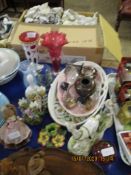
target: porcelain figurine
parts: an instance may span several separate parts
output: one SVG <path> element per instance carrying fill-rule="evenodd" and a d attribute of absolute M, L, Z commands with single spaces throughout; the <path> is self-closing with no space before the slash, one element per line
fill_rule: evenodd
<path fill-rule="evenodd" d="M 43 86 L 39 86 L 35 84 L 33 77 L 30 73 L 27 77 L 27 79 L 29 84 L 30 85 L 26 88 L 25 93 L 26 98 L 24 98 L 20 99 L 18 103 L 24 119 L 26 123 L 33 125 L 40 124 L 42 122 L 43 116 L 46 111 L 47 105 L 47 101 L 46 88 Z"/>
<path fill-rule="evenodd" d="M 35 90 L 36 92 L 38 87 L 35 83 L 34 78 L 31 74 L 28 74 L 27 77 L 28 86 L 25 91 L 25 96 L 28 98 L 31 94 L 35 93 Z"/>
<path fill-rule="evenodd" d="M 24 144 L 28 142 L 31 135 L 31 131 L 27 125 L 23 122 L 17 118 L 15 117 L 17 116 L 13 116 L 9 118 L 6 122 L 0 129 L 0 139 L 1 143 L 3 143 L 5 147 L 10 148 L 16 148 L 23 145 Z"/>
<path fill-rule="evenodd" d="M 78 131 L 74 126 L 70 125 L 67 125 L 68 130 L 70 131 L 75 139 L 78 140 L 88 139 L 89 137 L 92 138 L 96 132 L 98 128 L 99 124 L 99 120 L 101 116 L 99 114 L 94 117 L 89 117 L 91 118 L 87 119 L 87 121 Z"/>
<path fill-rule="evenodd" d="M 72 133 L 72 137 L 74 141 L 74 143 L 70 151 L 74 153 L 74 152 L 79 155 L 88 155 L 89 151 L 90 151 L 92 139 L 94 138 L 94 134 L 95 135 L 99 125 L 99 122 L 101 115 L 100 116 L 99 114 L 94 117 L 90 117 L 84 125 L 80 127 L 81 128 L 77 130 L 76 128 L 71 126 L 67 125 L 68 130 Z"/>
<path fill-rule="evenodd" d="M 74 154 L 79 155 L 81 155 L 88 156 L 90 152 L 91 148 L 96 141 L 101 139 L 102 138 L 105 131 L 105 130 L 111 126 L 113 121 L 112 119 L 113 117 L 112 108 L 108 107 L 108 101 L 106 101 L 105 104 L 105 106 L 101 112 L 95 116 L 90 116 L 84 124 L 78 129 L 75 128 L 75 125 L 67 124 L 67 128 L 72 134 L 71 138 L 69 139 L 68 146 L 68 150 Z"/>
<path fill-rule="evenodd" d="M 17 115 L 15 106 L 11 104 L 7 104 L 4 108 L 3 113 L 5 119 L 5 123 L 3 125 L 0 129 L 0 142 L 7 148 L 16 148 L 20 146 L 22 146 L 29 141 L 31 134 L 31 130 L 29 128 Z"/>

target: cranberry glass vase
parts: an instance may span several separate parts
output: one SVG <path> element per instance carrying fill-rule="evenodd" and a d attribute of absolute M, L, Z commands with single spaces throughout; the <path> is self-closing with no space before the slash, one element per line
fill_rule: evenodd
<path fill-rule="evenodd" d="M 43 46 L 48 48 L 50 58 L 52 63 L 52 67 L 53 69 L 54 75 L 58 75 L 56 74 L 58 73 L 60 69 L 62 54 L 61 56 L 62 51 L 62 47 L 69 42 L 67 41 L 66 37 L 67 36 L 63 33 L 56 31 L 51 31 L 51 32 L 43 34 L 41 37 L 43 39 L 41 43 L 42 45 Z"/>

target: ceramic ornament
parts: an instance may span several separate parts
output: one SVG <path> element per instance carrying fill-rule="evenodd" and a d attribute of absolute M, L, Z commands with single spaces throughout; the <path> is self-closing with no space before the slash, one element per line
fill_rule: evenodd
<path fill-rule="evenodd" d="M 50 147 L 54 147 L 58 148 L 63 146 L 65 144 L 65 140 L 66 130 L 64 129 L 59 125 L 55 123 L 51 123 L 47 125 L 46 126 L 46 127 L 41 129 L 40 134 L 39 132 L 38 143 L 41 144 L 43 146 Z"/>
<path fill-rule="evenodd" d="M 25 96 L 26 98 L 19 99 L 19 102 L 18 102 L 20 110 L 21 110 L 24 121 L 28 123 L 28 124 L 35 125 L 40 124 L 42 122 L 45 111 L 46 113 L 47 105 L 47 101 L 46 88 L 43 86 L 39 86 L 35 84 L 33 75 L 29 74 L 27 76 L 28 85 L 29 84 L 25 91 Z"/>
<path fill-rule="evenodd" d="M 91 148 L 96 141 L 102 138 L 103 135 L 106 129 L 110 127 L 112 124 L 112 111 L 109 107 L 108 109 L 107 106 L 108 101 L 104 103 L 106 104 L 104 108 L 99 114 L 89 117 L 85 123 L 78 129 L 77 129 L 75 125 L 69 125 L 67 122 L 66 125 L 67 129 L 73 134 L 69 140 L 68 145 L 68 150 L 74 154 L 79 155 L 81 155 L 88 156 L 90 152 Z"/>
<path fill-rule="evenodd" d="M 15 148 L 19 147 L 28 142 L 31 136 L 31 131 L 27 125 L 23 122 L 17 118 L 12 116 L 12 117 L 8 119 L 4 125 L 0 128 L 0 142 L 7 148 Z"/>
<path fill-rule="evenodd" d="M 81 126 L 79 130 L 78 130 L 74 128 L 69 130 L 72 132 L 72 138 L 74 139 L 74 143 L 73 146 L 72 146 L 70 151 L 74 153 L 74 152 L 79 155 L 87 155 L 89 153 L 91 146 L 91 138 L 93 138 L 96 133 L 97 130 L 99 125 L 99 119 L 101 116 L 99 115 L 94 116 L 96 117 L 90 117 L 85 124 Z M 68 129 L 68 124 L 67 127 Z"/>
<path fill-rule="evenodd" d="M 11 104 L 8 104 L 4 106 L 3 112 L 3 116 L 5 120 L 5 122 L 1 128 L 0 129 L 0 143 L 2 143 L 3 144 L 5 148 L 17 148 L 22 146 L 27 143 L 30 139 L 31 135 L 31 131 L 29 127 L 22 121 L 20 117 L 17 116 L 16 110 L 15 106 Z"/>
<path fill-rule="evenodd" d="M 37 91 L 38 86 L 36 85 L 34 81 L 34 77 L 30 74 L 28 74 L 27 77 L 27 81 L 29 85 L 26 89 L 25 91 L 25 95 L 28 99 L 28 95 L 29 97 L 30 95 L 31 94 L 36 91 Z"/>
<path fill-rule="evenodd" d="M 101 116 L 99 114 L 94 117 L 90 117 L 84 125 L 83 123 L 83 126 L 78 130 L 72 125 L 68 125 L 67 123 L 67 126 L 68 130 L 72 133 L 73 137 L 78 140 L 88 139 L 89 137 L 93 137 L 97 130 L 99 125 L 99 120 Z"/>

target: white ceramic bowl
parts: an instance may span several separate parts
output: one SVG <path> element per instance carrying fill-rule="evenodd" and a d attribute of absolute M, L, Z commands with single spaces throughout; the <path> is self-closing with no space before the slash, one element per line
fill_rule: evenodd
<path fill-rule="evenodd" d="M 3 85 L 11 81 L 16 75 L 18 71 L 17 69 L 15 72 L 10 75 L 5 77 L 5 78 L 0 80 L 0 85 Z"/>
<path fill-rule="evenodd" d="M 56 78 L 53 82 L 49 91 L 48 96 L 48 106 L 49 112 L 54 121 L 60 124 L 60 125 L 67 126 L 67 123 L 69 123 L 73 125 L 80 125 L 86 122 L 87 118 L 89 118 L 91 116 L 95 116 L 100 109 L 104 106 L 108 90 L 108 81 L 106 81 L 107 78 L 104 72 L 102 74 L 102 82 L 104 82 L 103 93 L 103 94 L 100 99 L 98 104 L 97 105 L 97 106 L 92 112 L 84 114 L 85 115 L 78 115 L 80 116 L 72 115 L 70 114 L 70 110 L 69 112 L 63 108 L 63 107 L 59 102 L 56 95 L 58 82 L 59 76 L 63 71 L 56 77 Z M 78 63 L 81 64 L 86 63 L 81 61 L 81 62 Z M 103 68 L 100 68 L 100 72 L 101 70 Z M 78 64 L 77 62 L 76 64 Z"/>
<path fill-rule="evenodd" d="M 18 54 L 14 51 L 10 49 L 4 48 L 0 48 L 0 85 L 4 84 L 8 82 L 13 79 L 17 72 L 19 68 L 20 64 L 20 58 Z"/>

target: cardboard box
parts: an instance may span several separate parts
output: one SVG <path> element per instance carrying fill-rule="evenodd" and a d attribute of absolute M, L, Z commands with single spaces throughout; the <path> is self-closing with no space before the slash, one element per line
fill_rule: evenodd
<path fill-rule="evenodd" d="M 0 40 L 0 48 L 5 48 L 6 47 L 7 39 L 2 39 L 4 40 Z"/>
<path fill-rule="evenodd" d="M 7 8 L 7 4 L 6 0 L 0 0 L 0 12 Z"/>
<path fill-rule="evenodd" d="M 99 15 L 98 20 L 98 24 L 95 26 L 70 26 L 54 25 L 50 25 L 44 24 L 46 25 L 39 24 L 35 24 L 33 23 L 27 24 L 23 22 L 23 17 L 25 13 L 25 11 L 19 20 L 19 21 L 16 27 L 8 40 L 8 47 L 12 48 L 19 52 L 19 53 L 21 57 L 25 57 L 23 49 L 19 40 L 19 36 L 21 32 L 28 31 L 37 31 L 40 35 L 44 33 L 48 32 L 52 30 L 58 30 L 58 31 L 66 33 L 69 43 L 70 44 L 65 45 L 63 49 L 64 56 L 65 55 L 71 55 L 77 58 L 79 57 L 83 57 L 87 60 L 90 60 L 95 62 L 99 64 L 101 64 L 103 56 L 104 51 L 108 52 L 109 57 L 113 58 L 119 61 L 122 56 L 120 42 L 117 34 L 103 17 L 103 16 Z M 47 49 L 40 49 L 40 52 L 45 53 L 46 53 Z M 87 16 L 93 14 L 83 12 L 83 14 Z M 44 55 L 43 58 L 44 60 Z"/>

